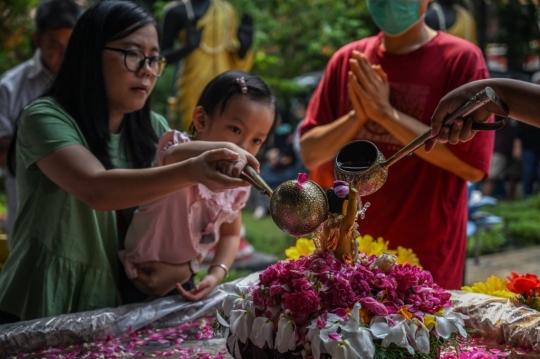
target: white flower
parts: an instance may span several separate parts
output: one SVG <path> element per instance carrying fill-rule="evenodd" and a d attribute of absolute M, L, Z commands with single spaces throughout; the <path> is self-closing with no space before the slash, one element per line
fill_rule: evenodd
<path fill-rule="evenodd" d="M 468 318 L 460 313 L 453 312 L 450 308 L 445 308 L 443 315 L 435 315 L 435 320 L 437 324 L 435 328 L 437 335 L 445 339 L 449 338 L 452 333 L 458 331 L 463 337 L 467 337 L 467 333 L 463 327 L 464 325 L 464 318 Z"/>
<path fill-rule="evenodd" d="M 269 319 L 265 317 L 256 317 L 253 323 L 252 332 L 250 338 L 253 344 L 261 348 L 267 343 L 269 348 L 273 348 L 274 344 L 273 333 L 274 327 L 274 323 Z"/>
<path fill-rule="evenodd" d="M 232 310 L 240 307 L 244 308 L 241 306 L 246 298 L 247 290 L 248 287 L 243 286 L 239 286 L 229 283 L 225 283 L 218 289 L 227 295 L 223 302 L 223 310 L 226 316 L 230 317 Z"/>
<path fill-rule="evenodd" d="M 310 325 L 306 327 L 308 330 L 307 338 L 311 343 L 311 348 L 314 359 L 319 359 L 322 353 L 326 353 L 323 341 L 328 341 L 332 340 L 327 335 L 331 333 L 336 333 L 338 326 L 337 322 L 342 322 L 342 318 L 334 314 L 328 314 L 325 322 L 323 327 L 319 328 L 317 325 L 317 319 L 312 320 Z"/>
<path fill-rule="evenodd" d="M 429 336 L 429 331 L 427 327 L 421 321 L 416 318 L 412 318 L 414 319 L 408 321 L 405 326 L 410 343 L 413 348 L 420 352 L 425 354 L 429 354 L 430 349 Z"/>
<path fill-rule="evenodd" d="M 253 298 L 251 293 L 246 293 L 242 301 L 241 302 L 241 308 L 252 312 L 253 314 L 255 311 L 255 307 L 253 303 Z"/>
<path fill-rule="evenodd" d="M 230 352 L 234 358 L 242 358 L 240 348 L 238 342 L 238 336 L 233 334 L 232 334 L 227 338 L 226 342 Z"/>
<path fill-rule="evenodd" d="M 296 349 L 296 324 L 291 320 L 285 316 L 282 316 L 278 323 L 278 330 L 276 336 L 276 343 L 275 347 L 280 353 L 284 353 Z"/>
<path fill-rule="evenodd" d="M 254 315 L 249 311 L 239 309 L 231 311 L 230 322 L 230 329 L 232 334 L 236 335 L 241 342 L 246 343 L 252 330 L 252 326 L 254 321 Z"/>
<path fill-rule="evenodd" d="M 409 344 L 407 338 L 407 332 L 405 326 L 406 318 L 398 314 L 392 314 L 384 317 L 378 316 L 373 318 L 370 327 L 372 333 L 376 338 L 383 339 L 381 344 L 383 347 L 387 347 L 392 343 L 400 347 L 406 348 L 412 356 L 414 353 L 414 349 Z"/>
<path fill-rule="evenodd" d="M 325 343 L 326 347 L 333 358 L 336 357 L 332 353 L 332 346 L 337 351 L 338 357 L 341 353 L 345 354 L 344 358 L 356 358 L 369 359 L 374 357 L 375 351 L 375 347 L 373 343 L 371 332 L 369 329 L 360 324 L 359 312 L 362 307 L 360 303 L 356 303 L 353 308 L 351 317 L 345 326 L 340 326 L 342 339 L 339 345 L 334 345 L 335 341 L 331 342 Z"/>

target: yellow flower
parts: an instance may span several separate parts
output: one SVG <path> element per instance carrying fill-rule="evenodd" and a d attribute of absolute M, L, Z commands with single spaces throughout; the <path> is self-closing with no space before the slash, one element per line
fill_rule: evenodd
<path fill-rule="evenodd" d="M 395 254 L 397 257 L 396 263 L 399 264 L 409 264 L 422 268 L 420 264 L 419 260 L 415 253 L 409 248 L 405 248 L 399 245 Z"/>
<path fill-rule="evenodd" d="M 285 250 L 285 254 L 287 255 L 287 259 L 291 259 L 296 260 L 303 256 L 308 256 L 315 252 L 316 247 L 313 240 L 305 238 L 297 238 L 296 245 L 289 248 Z"/>
<path fill-rule="evenodd" d="M 419 260 L 415 253 L 410 249 L 398 246 L 397 250 L 392 250 L 388 249 L 389 242 L 380 237 L 375 241 L 372 236 L 368 235 L 360 236 L 356 238 L 360 252 L 364 253 L 369 256 L 374 255 L 379 256 L 386 252 L 386 253 L 396 255 L 397 258 L 396 263 L 399 264 L 404 264 L 408 263 L 417 267 L 422 268 L 420 264 Z"/>
<path fill-rule="evenodd" d="M 506 289 L 506 285 L 507 281 L 493 275 L 488 278 L 486 282 L 480 282 L 474 283 L 471 287 L 467 286 L 462 287 L 461 289 L 468 292 L 476 293 L 480 293 L 489 295 L 494 296 L 506 298 L 511 298 L 516 295 Z"/>
<path fill-rule="evenodd" d="M 358 243 L 358 247 L 359 251 L 368 255 L 369 256 L 373 255 L 380 256 L 384 252 L 388 252 L 388 242 L 381 237 L 378 238 L 377 241 L 374 241 L 373 237 L 369 235 L 361 236 L 356 238 Z"/>
<path fill-rule="evenodd" d="M 431 325 L 437 326 L 437 324 L 433 315 L 426 315 L 424 318 L 424 324 L 427 328 L 428 327 Z"/>

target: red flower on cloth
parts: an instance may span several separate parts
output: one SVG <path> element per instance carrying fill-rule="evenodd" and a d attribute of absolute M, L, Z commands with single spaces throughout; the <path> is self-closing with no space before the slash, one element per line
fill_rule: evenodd
<path fill-rule="evenodd" d="M 514 293 L 519 294 L 524 294 L 528 296 L 534 295 L 534 290 L 540 290 L 540 281 L 536 275 L 528 273 L 524 275 L 520 275 L 515 272 L 511 272 L 511 276 L 507 277 L 508 281 L 507 285 L 507 289 Z"/>

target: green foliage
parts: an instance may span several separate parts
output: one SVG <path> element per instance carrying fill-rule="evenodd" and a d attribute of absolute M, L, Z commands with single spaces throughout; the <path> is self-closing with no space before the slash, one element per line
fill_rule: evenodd
<path fill-rule="evenodd" d="M 33 28 L 33 23 L 30 15 L 32 10 L 38 2 L 38 0 L 4 0 L 0 4 L 0 74 L 22 62 L 30 57 L 32 52 L 30 38 Z"/>
<path fill-rule="evenodd" d="M 500 251 L 510 246 L 517 247 L 525 247 L 540 244 L 540 194 L 525 200 L 510 202 L 501 201 L 496 205 L 485 209 L 495 215 L 502 217 L 504 221 L 504 226 L 499 226 L 492 229 L 480 232 L 480 253 L 483 254 Z M 474 252 L 474 239 L 471 237 L 468 244 L 468 255 L 472 256 Z"/>
<path fill-rule="evenodd" d="M 508 242 L 505 236 L 504 225 L 499 225 L 491 229 L 483 230 L 478 233 L 480 246 L 479 250 L 480 254 L 485 254 L 492 253 L 500 251 L 503 246 Z M 473 257 L 475 253 L 475 236 L 468 237 L 467 248 L 467 257 Z"/>
<path fill-rule="evenodd" d="M 270 216 L 266 216 L 258 220 L 254 219 L 251 212 L 243 211 L 242 216 L 242 221 L 246 230 L 246 237 L 256 250 L 276 256 L 279 259 L 285 259 L 285 249 L 295 245 L 296 239 L 291 236 L 286 234 L 279 229 L 272 220 Z"/>
<path fill-rule="evenodd" d="M 253 71 L 265 79 L 281 99 L 292 96 L 302 90 L 288 81 L 296 76 L 308 72 L 323 70 L 332 54 L 340 47 L 347 43 L 369 35 L 373 26 L 366 7 L 366 2 L 362 0 L 298 0 L 294 1 L 274 0 L 230 0 L 239 14 L 248 13 L 253 17 L 255 29 L 254 48 L 256 52 Z"/>
<path fill-rule="evenodd" d="M 306 93 L 305 89 L 290 80 L 304 73 L 323 70 L 333 53 L 344 44 L 363 38 L 373 32 L 375 27 L 367 11 L 365 0 L 298 0 L 294 1 L 274 0 L 228 0 L 235 6 L 239 19 L 245 12 L 253 17 L 255 31 L 253 49 L 255 53 L 252 71 L 262 77 L 274 91 L 281 106 L 288 107 L 289 98 Z M 162 21 L 165 1 L 155 1 L 153 5 L 154 14 Z M 156 102 L 165 102 L 166 97 L 156 97 Z"/>
<path fill-rule="evenodd" d="M 520 247 L 523 246 L 527 246 L 536 245 L 540 244 L 540 222 L 532 222 L 524 220 L 520 220 L 518 221 L 509 223 L 507 230 L 508 236 L 513 239 L 513 244 Z"/>
<path fill-rule="evenodd" d="M 156 112 L 165 116 L 168 110 L 167 107 L 167 98 L 173 94 L 172 89 L 174 81 L 175 65 L 168 65 L 165 71 L 162 76 L 157 79 L 154 89 L 152 93 L 152 110 Z"/>

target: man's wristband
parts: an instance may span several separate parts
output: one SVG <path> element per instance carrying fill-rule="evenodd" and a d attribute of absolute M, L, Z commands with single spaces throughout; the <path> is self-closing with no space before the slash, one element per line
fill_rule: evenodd
<path fill-rule="evenodd" d="M 218 263 L 220 264 L 212 264 L 208 269 L 209 272 L 213 267 L 218 267 L 222 268 L 225 272 L 225 278 L 229 277 L 228 276 L 229 271 L 226 265 L 222 263 Z"/>

